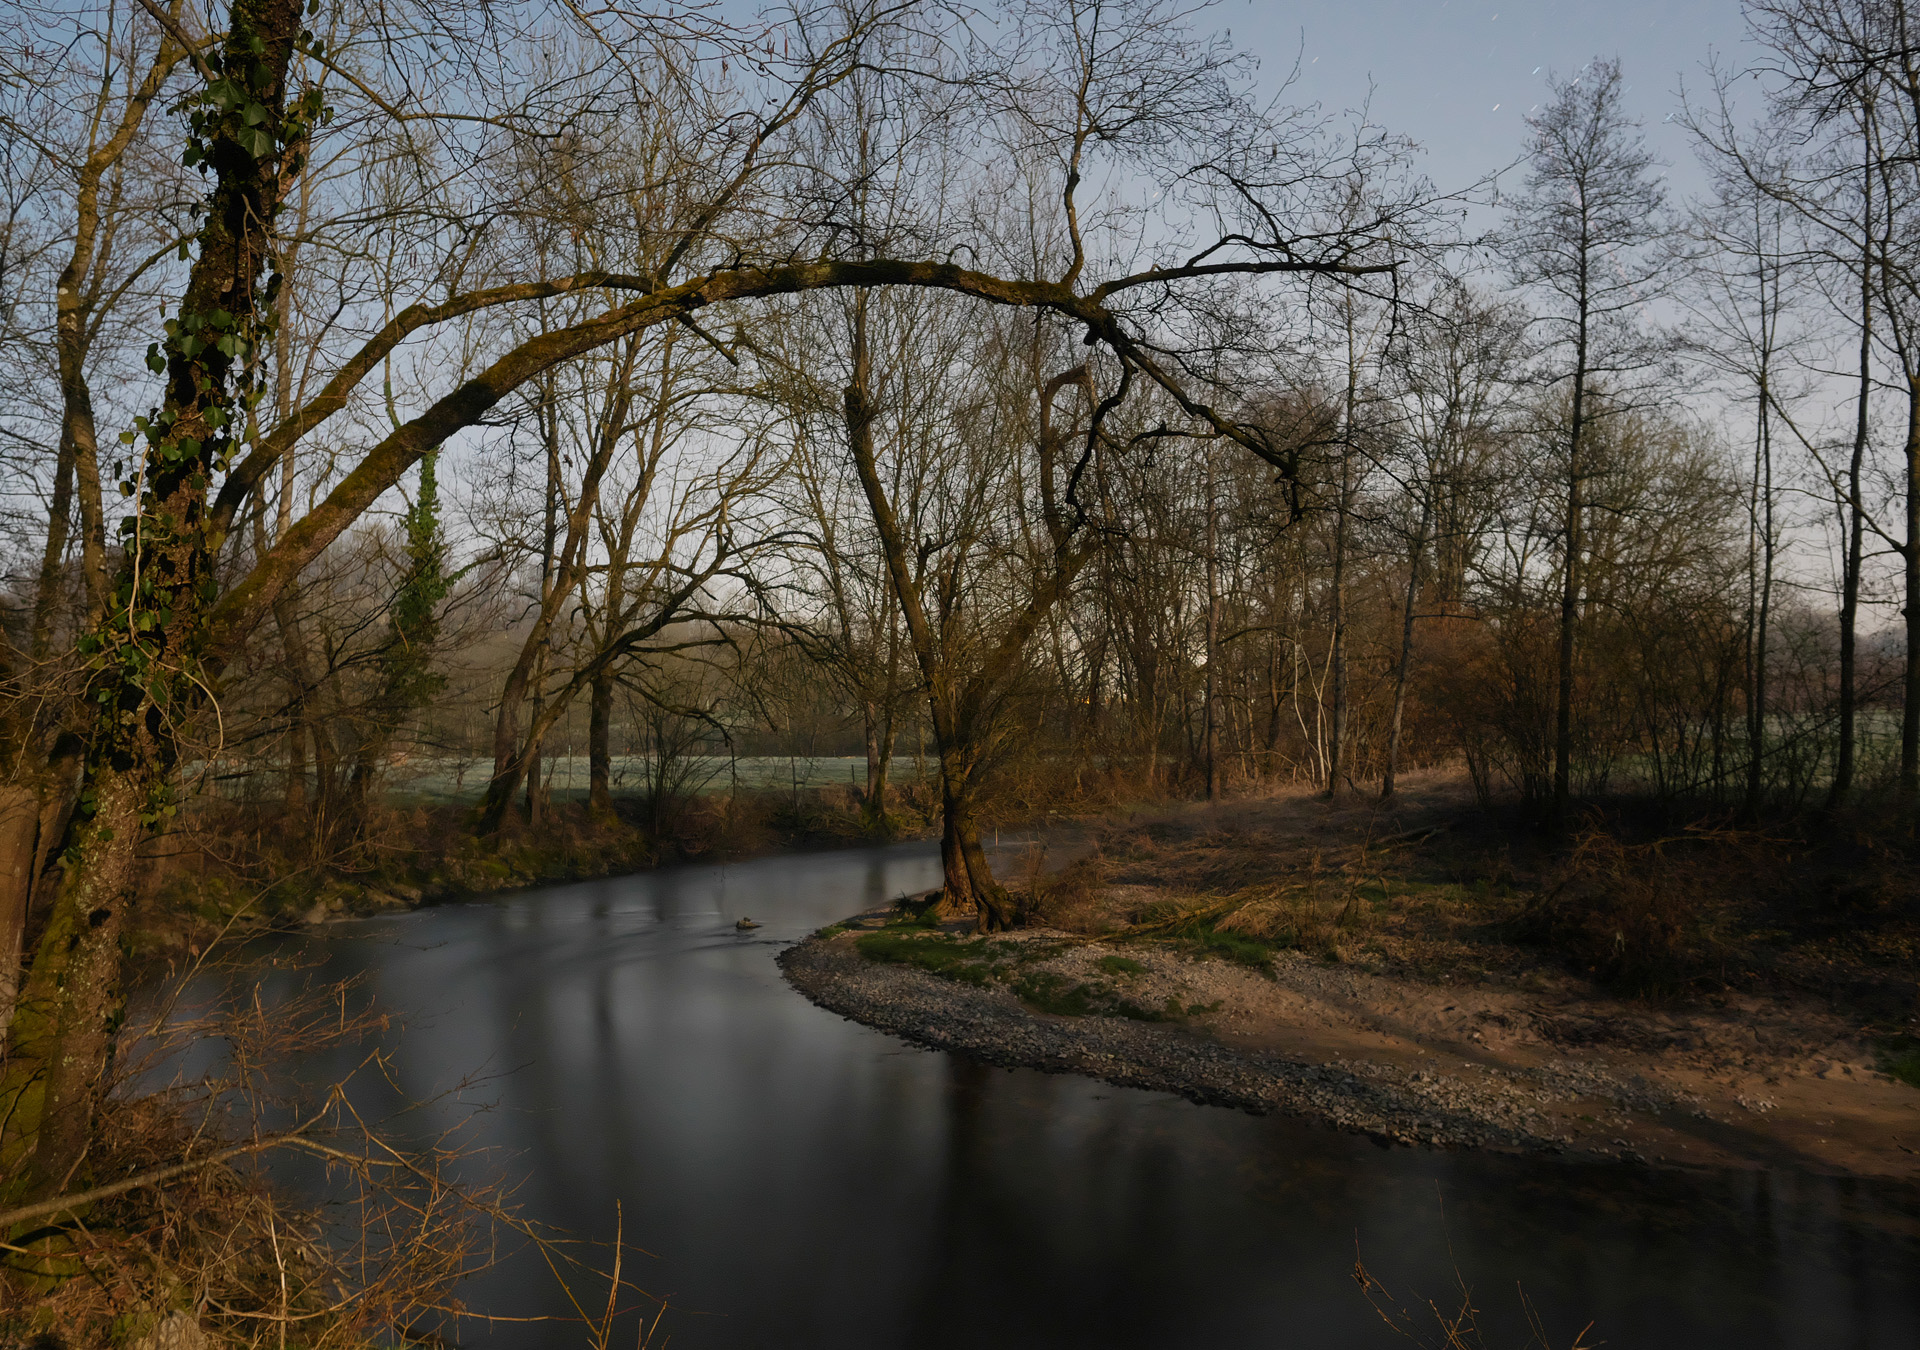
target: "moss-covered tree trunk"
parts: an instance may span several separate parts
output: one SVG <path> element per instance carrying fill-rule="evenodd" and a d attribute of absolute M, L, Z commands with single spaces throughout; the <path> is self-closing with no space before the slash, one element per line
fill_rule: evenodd
<path fill-rule="evenodd" d="M 210 483 L 239 446 L 252 404 L 255 357 L 271 313 L 271 227 L 319 100 L 309 96 L 287 117 L 286 70 L 302 38 L 299 0 L 237 0 L 226 40 L 208 62 L 212 77 L 191 106 L 187 160 L 211 180 L 183 302 L 148 361 L 167 377 L 162 405 L 140 424 L 137 477 L 123 487 L 135 509 L 121 527 L 125 556 L 107 612 L 81 647 L 92 664 L 81 797 L 63 851 L 64 876 L 12 1019 L 10 1053 L 0 1085 L 0 1160 L 15 1198 L 56 1195 L 79 1179 L 121 1012 L 121 938 L 141 879 L 141 844 L 172 814 L 171 793 L 182 738 L 205 701 L 207 616 L 217 589 L 206 516 Z"/>
<path fill-rule="evenodd" d="M 40 795 L 27 786 L 0 783 L 0 1032 L 10 1020 L 19 988 L 23 950 L 23 939 L 28 917 L 37 852 L 41 804 Z"/>

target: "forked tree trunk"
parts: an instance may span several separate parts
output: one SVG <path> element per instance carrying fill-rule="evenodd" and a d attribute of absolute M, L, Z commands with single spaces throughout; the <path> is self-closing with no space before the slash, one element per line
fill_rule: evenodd
<path fill-rule="evenodd" d="M 940 765 L 943 811 L 942 841 L 944 904 L 953 910 L 976 909 L 980 932 L 1011 927 L 1015 916 L 1003 890 L 995 881 L 977 837 L 971 765 L 965 760 L 952 689 L 941 666 L 936 639 L 907 560 L 905 540 L 878 473 L 872 434 L 874 411 L 868 390 L 869 360 L 865 337 L 865 295 L 856 311 L 854 377 L 844 392 L 845 416 L 851 454 L 871 510 L 924 682 Z"/>
<path fill-rule="evenodd" d="M 868 702 L 866 720 L 866 781 L 862 803 L 863 824 L 870 831 L 877 832 L 887 829 L 887 797 L 896 729 L 891 710 L 881 711 Z"/>
<path fill-rule="evenodd" d="M 962 913 L 970 909 L 977 915 L 976 927 L 981 933 L 1013 928 L 1016 916 L 1009 895 L 995 880 L 979 836 L 974 787 L 970 768 L 961 752 L 943 749 L 941 755 L 943 823 L 942 832 L 942 854 L 944 905 L 952 912 Z"/>

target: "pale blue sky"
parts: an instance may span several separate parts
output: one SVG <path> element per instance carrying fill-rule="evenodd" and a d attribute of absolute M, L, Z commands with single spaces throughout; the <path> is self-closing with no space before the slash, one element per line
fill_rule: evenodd
<path fill-rule="evenodd" d="M 1514 159 L 1521 146 L 1526 111 L 1544 97 L 1549 71 L 1571 73 L 1597 55 L 1621 59 L 1633 111 L 1646 122 L 1650 143 L 1673 164 L 1674 184 L 1685 190 L 1699 182 L 1684 135 L 1661 121 L 1678 107 L 1676 93 L 1683 76 L 1691 89 L 1703 87 L 1701 68 L 1712 50 L 1737 61 L 1742 53 L 1744 22 L 1738 0 L 1596 0 L 1587 4 L 1537 0 L 1223 0 L 1201 22 L 1230 29 L 1237 45 L 1262 58 L 1262 83 L 1277 87 L 1299 55 L 1298 101 L 1318 101 L 1332 111 L 1355 106 L 1366 98 L 1371 75 L 1375 120 L 1424 144 L 1427 171 L 1442 187 L 1455 188 Z"/>

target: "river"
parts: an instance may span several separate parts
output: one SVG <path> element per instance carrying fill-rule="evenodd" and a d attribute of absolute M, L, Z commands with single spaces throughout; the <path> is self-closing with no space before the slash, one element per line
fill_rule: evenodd
<path fill-rule="evenodd" d="M 1289 1118 L 1260 1118 L 1070 1076 L 1004 1070 L 909 1046 L 814 1007 L 784 984 L 773 960 L 781 947 L 826 923 L 937 881 L 934 848 L 918 843 L 656 871 L 331 926 L 301 940 L 320 977 L 363 976 L 367 993 L 397 1020 L 393 1063 L 399 1093 L 363 1076 L 359 1099 L 369 1112 L 438 1097 L 406 1129 L 453 1127 L 481 1154 L 465 1164 L 523 1178 L 516 1196 L 528 1218 L 610 1240 L 620 1206 L 630 1275 L 671 1303 L 661 1327 L 671 1347 L 1369 1347 L 1398 1345 L 1351 1280 L 1355 1254 L 1407 1304 L 1458 1301 L 1456 1279 L 1471 1285 L 1493 1348 L 1525 1344 L 1520 1290 L 1560 1348 L 1591 1320 L 1588 1344 L 1690 1350 L 1920 1345 L 1920 1198 L 1912 1189 L 1786 1173 L 1700 1173 L 1393 1148 Z M 544 1263 L 522 1251 L 463 1291 L 473 1310 L 521 1317 L 568 1310 Z M 578 1326 L 469 1321 L 450 1331 L 467 1347 L 584 1346 Z M 614 1343 L 636 1343 L 632 1317 Z"/>

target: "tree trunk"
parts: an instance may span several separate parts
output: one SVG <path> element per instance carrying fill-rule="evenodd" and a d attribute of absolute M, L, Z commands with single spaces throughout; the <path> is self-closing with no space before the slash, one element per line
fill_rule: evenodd
<path fill-rule="evenodd" d="M 867 763 L 866 783 L 863 801 L 863 823 L 870 832 L 884 832 L 888 830 L 887 797 L 896 728 L 891 708 L 877 709 L 870 702 L 868 706 L 866 743 Z"/>
<path fill-rule="evenodd" d="M 290 690 L 288 767 L 284 803 L 288 813 L 305 814 L 310 806 L 307 779 L 307 747 L 311 741 L 316 782 L 315 799 L 330 804 L 335 794 L 336 757 L 329 732 L 322 719 L 314 715 L 313 698 L 318 682 L 312 670 L 311 656 L 299 615 L 299 590 L 290 585 L 274 601 L 271 608 L 280 639 L 286 677 Z"/>
<path fill-rule="evenodd" d="M 54 611 L 61 588 L 61 574 L 66 555 L 73 504 L 74 455 L 72 438 L 63 430 L 59 443 L 54 488 L 48 511 L 48 529 L 36 592 L 28 651 L 35 660 L 44 659 L 50 650 Z"/>
<path fill-rule="evenodd" d="M 1421 567 L 1427 534 L 1431 524 L 1432 507 L 1431 486 L 1423 499 L 1420 519 L 1410 551 L 1410 567 L 1403 611 L 1402 642 L 1397 668 L 1380 798 L 1386 800 L 1394 796 L 1403 725 L 1404 705 L 1412 658 Z"/>
<path fill-rule="evenodd" d="M 1003 931 L 1014 927 L 1015 913 L 1006 892 L 995 880 L 979 838 L 971 770 L 961 752 L 944 748 L 940 751 L 943 813 L 942 850 L 944 904 L 954 912 L 974 911 L 978 932 Z"/>
<path fill-rule="evenodd" d="M 1349 299 L 1348 322 L 1349 365 L 1344 418 L 1344 432 L 1341 445 L 1332 574 L 1332 602 L 1329 677 L 1332 685 L 1331 742 L 1327 758 L 1326 794 L 1330 799 L 1339 793 L 1343 779 L 1351 777 L 1344 755 L 1347 738 L 1348 710 L 1347 642 L 1347 556 L 1349 541 L 1352 445 L 1357 388 L 1357 358 L 1353 350 L 1353 316 Z"/>
<path fill-rule="evenodd" d="M 1904 632 L 1903 699 L 1899 787 L 1908 798 L 1920 793 L 1920 379 L 1908 376 L 1908 424 L 1905 442 L 1905 545 L 1901 552 L 1904 571 Z"/>
<path fill-rule="evenodd" d="M 1863 236 L 1866 240 L 1860 261 L 1861 270 L 1859 372 L 1855 428 L 1850 457 L 1843 514 L 1846 542 L 1839 623 L 1838 739 L 1835 768 L 1827 801 L 1829 810 L 1844 805 L 1852 791 L 1854 777 L 1857 704 L 1856 656 L 1858 610 L 1864 542 L 1864 504 L 1862 480 L 1865 453 L 1869 437 L 1872 381 L 1873 290 L 1871 161 L 1863 181 Z"/>
<path fill-rule="evenodd" d="M 1219 652 L 1219 629 L 1220 603 L 1218 581 L 1215 463 L 1212 442 L 1207 446 L 1206 547 L 1205 571 L 1207 596 L 1206 631 L 1205 714 L 1204 718 L 1206 797 L 1209 802 L 1217 802 L 1220 788 L 1217 667 Z"/>
<path fill-rule="evenodd" d="M 865 330 L 865 294 L 857 301 L 853 377 L 843 394 L 850 451 L 872 513 L 923 681 L 940 764 L 943 813 L 942 849 L 945 903 L 955 908 L 975 907 L 981 932 L 1012 926 L 1013 915 L 978 843 L 970 765 L 964 758 L 954 695 L 940 666 L 936 640 L 908 562 L 904 538 L 877 471 L 872 432 L 874 413 L 868 390 L 869 362 Z"/>
<path fill-rule="evenodd" d="M 1555 828 L 1565 827 L 1570 807 L 1576 636 L 1582 579 L 1580 573 L 1584 518 L 1582 455 L 1586 414 L 1588 347 L 1588 312 L 1584 281 L 1584 257 L 1568 444 L 1565 517 L 1563 522 L 1564 552 L 1558 637 L 1553 779 L 1551 813 Z"/>
<path fill-rule="evenodd" d="M 100 1092 L 104 1089 L 111 1044 L 120 1009 L 120 939 L 139 879 L 138 845 L 146 830 L 140 816 L 154 786 L 151 758 L 130 753 L 130 771 L 98 770 L 92 777 L 94 808 L 91 818 L 80 824 L 67 860 L 65 877 L 13 1012 L 5 1076 L 0 1079 L 0 1169 L 17 1179 L 7 1198 L 27 1202 L 56 1195 L 68 1185 L 84 1157 Z"/>
<path fill-rule="evenodd" d="M 1774 565 L 1773 476 L 1770 433 L 1771 394 L 1767 358 L 1763 353 L 1758 393 L 1755 481 L 1760 498 L 1755 516 L 1759 531 L 1757 594 L 1750 658 L 1750 688 L 1748 708 L 1748 770 L 1744 807 L 1750 817 L 1759 811 L 1763 799 L 1768 695 L 1768 657 Z"/>
<path fill-rule="evenodd" d="M 303 134 L 283 121 L 286 70 L 301 26 L 299 0 L 237 0 L 217 60 L 245 99 L 203 123 L 203 155 L 214 176 L 179 314 L 161 345 L 167 381 L 160 416 L 144 428 L 140 495 L 118 586 L 127 599 L 103 612 L 93 634 L 101 652 L 86 704 L 91 716 L 80 810 L 68 828 L 65 874 L 13 1017 L 11 1054 L 0 1082 L 0 1169 L 12 1172 L 29 1201 L 58 1193 L 80 1171 L 122 1007 L 120 938 L 141 875 L 139 844 L 171 816 L 178 727 L 201 707 L 213 560 L 207 520 L 207 484 L 236 443 L 238 386 L 267 326 L 261 304 L 272 225 L 294 166 L 287 143 Z M 86 504 L 85 444 L 76 439 L 76 486 Z M 242 127 L 249 145 L 264 131 L 269 143 L 259 158 L 241 144 Z"/>
<path fill-rule="evenodd" d="M 542 768 L 543 740 L 535 740 L 526 753 L 525 804 L 527 823 L 530 829 L 537 829 L 542 825 L 544 818 L 545 796 Z M 536 697 L 531 708 L 532 719 L 537 723 L 543 712 L 542 700 Z"/>
<path fill-rule="evenodd" d="M 610 741 L 613 681 L 611 670 L 605 670 L 595 676 L 591 684 L 589 723 L 589 812 L 596 818 L 609 821 L 614 814 L 610 791 L 611 765 Z"/>
<path fill-rule="evenodd" d="M 36 868 L 41 800 L 29 787 L 13 784 L 0 784 L 0 1045 L 4 1045 L 5 1030 L 12 1017 L 22 975 L 23 944 Z"/>

